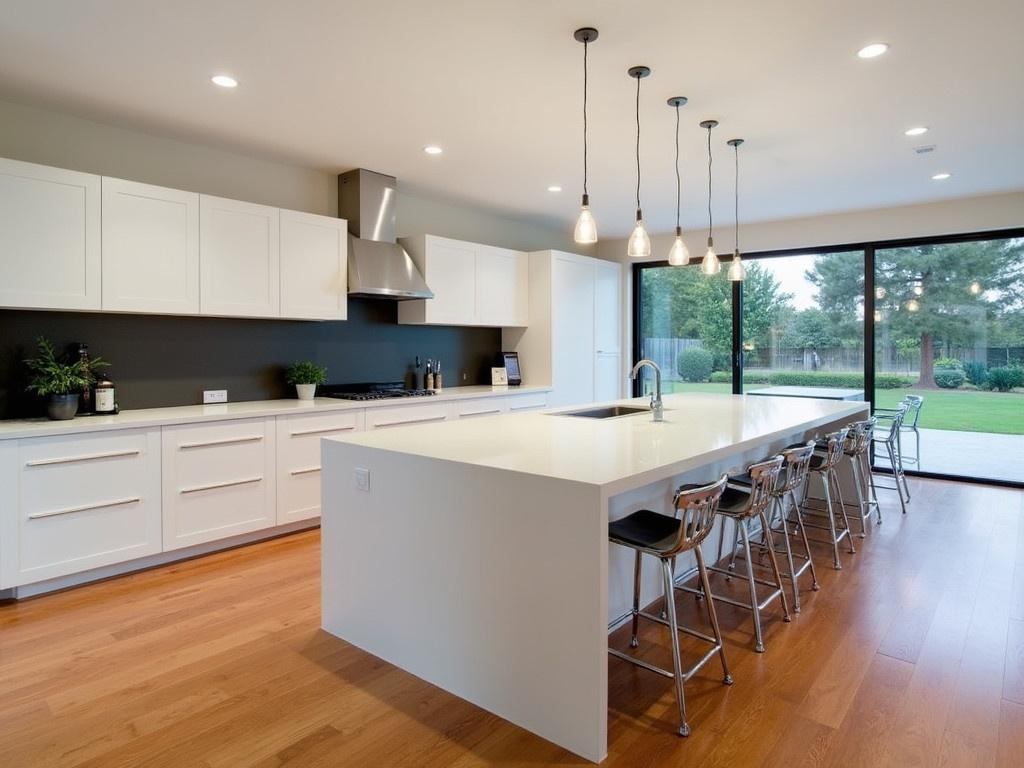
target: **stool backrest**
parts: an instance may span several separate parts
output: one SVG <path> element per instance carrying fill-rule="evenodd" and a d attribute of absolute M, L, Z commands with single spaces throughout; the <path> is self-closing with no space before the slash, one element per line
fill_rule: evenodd
<path fill-rule="evenodd" d="M 825 467 L 830 468 L 837 466 L 844 452 L 844 448 L 848 433 L 848 428 L 843 428 L 834 432 L 825 435 Z"/>
<path fill-rule="evenodd" d="M 902 401 L 908 406 L 904 416 L 903 423 L 911 427 L 916 427 L 917 425 L 920 413 L 923 403 L 923 397 L 916 395 L 906 395 Z"/>
<path fill-rule="evenodd" d="M 776 493 L 780 495 L 794 490 L 804 484 L 809 470 L 810 462 L 815 450 L 815 443 L 812 439 L 805 445 L 786 449 L 781 452 L 786 470 L 785 480 L 781 486 L 777 488 Z"/>
<path fill-rule="evenodd" d="M 905 402 L 901 402 L 892 417 L 889 433 L 889 440 L 894 441 L 898 439 L 909 405 Z"/>
<path fill-rule="evenodd" d="M 766 511 L 773 498 L 784 459 L 782 455 L 778 455 L 766 460 L 750 465 L 747 470 L 751 479 L 751 483 L 749 492 L 750 498 L 747 510 L 747 516 L 756 516 Z"/>
<path fill-rule="evenodd" d="M 867 452 L 871 434 L 877 421 L 876 417 L 872 417 L 866 420 L 854 422 L 848 426 L 849 431 L 844 448 L 846 455 L 851 456 L 857 456 Z"/>
<path fill-rule="evenodd" d="M 716 512 L 727 482 L 727 475 L 723 475 L 719 480 L 704 486 L 676 492 L 673 502 L 680 522 L 678 538 L 675 545 L 667 555 L 671 555 L 698 546 L 710 533 L 714 526 Z"/>

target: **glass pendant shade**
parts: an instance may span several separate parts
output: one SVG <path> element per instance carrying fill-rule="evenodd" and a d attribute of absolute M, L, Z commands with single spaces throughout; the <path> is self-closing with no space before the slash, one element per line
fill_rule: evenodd
<path fill-rule="evenodd" d="M 651 254 L 651 242 L 648 234 L 644 226 L 641 213 L 638 209 L 635 227 L 628 241 L 627 254 L 630 258 L 638 259 L 649 258 Z"/>
<path fill-rule="evenodd" d="M 690 253 L 682 238 L 682 232 L 680 227 L 677 227 L 675 238 L 668 255 L 668 264 L 674 266 L 683 266 L 688 264 L 690 259 Z"/>
<path fill-rule="evenodd" d="M 590 210 L 588 196 L 584 195 L 580 213 L 574 231 L 574 239 L 577 244 L 592 244 L 598 241 L 596 222 Z"/>
<path fill-rule="evenodd" d="M 711 275 L 718 274 L 721 270 L 721 265 L 713 246 L 713 239 L 709 237 L 707 250 L 703 258 L 701 267 L 702 271 L 705 275 Z"/>
<path fill-rule="evenodd" d="M 746 271 L 741 258 L 739 251 L 735 250 L 727 274 L 729 280 L 736 282 L 743 281 L 746 276 Z"/>

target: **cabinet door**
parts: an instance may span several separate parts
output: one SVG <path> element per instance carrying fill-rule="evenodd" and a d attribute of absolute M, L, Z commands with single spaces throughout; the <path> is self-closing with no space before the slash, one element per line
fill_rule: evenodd
<path fill-rule="evenodd" d="M 621 342 L 621 266 L 613 262 L 594 261 L 595 281 L 594 300 L 595 336 L 595 351 L 599 354 L 620 354 Z"/>
<path fill-rule="evenodd" d="M 508 402 L 506 398 L 499 396 L 488 396 L 488 397 L 463 400 L 456 400 L 451 403 L 450 415 L 452 419 L 461 419 L 497 415 L 508 411 Z"/>
<path fill-rule="evenodd" d="M 345 320 L 347 315 L 347 222 L 343 219 L 286 210 L 280 210 L 280 276 L 281 316 L 289 318 L 325 320 Z"/>
<path fill-rule="evenodd" d="M 208 423 L 167 426 L 162 429 L 163 505 L 163 544 L 165 551 L 230 537 L 239 534 L 270 527 L 276 524 L 275 428 L 273 419 L 246 419 Z"/>
<path fill-rule="evenodd" d="M 101 305 L 101 186 L 98 176 L 0 158 L 0 306 L 78 310 L 98 310 Z"/>
<path fill-rule="evenodd" d="M 552 392 L 548 402 L 554 406 L 587 403 L 594 401 L 594 370 L 595 350 L 594 327 L 594 268 L 591 259 L 566 258 L 557 255 L 552 258 Z"/>
<path fill-rule="evenodd" d="M 5 442 L 4 470 L 0 470 L 0 479 L 9 472 L 3 493 L 9 505 L 0 521 L 0 561 L 3 565 L 0 582 L 3 587 L 33 583 L 161 552 L 160 429 L 99 431 L 91 434 L 25 439 Z"/>
<path fill-rule="evenodd" d="M 621 370 L 621 356 L 617 354 L 596 354 L 594 364 L 594 399 L 598 402 L 616 400 L 622 397 L 621 389 L 623 374 Z"/>
<path fill-rule="evenodd" d="M 202 314 L 250 317 L 275 317 L 280 315 L 280 264 L 279 209 L 256 204 L 200 195 L 200 270 L 201 274 L 200 309 Z"/>
<path fill-rule="evenodd" d="M 519 326 L 527 324 L 528 304 L 528 257 L 525 253 L 489 246 L 478 246 L 476 258 L 476 294 L 477 322 L 482 325 L 505 326 Z"/>
<path fill-rule="evenodd" d="M 176 314 L 196 314 L 199 310 L 199 194 L 105 177 L 102 182 L 103 196 L 103 310 Z"/>
<path fill-rule="evenodd" d="M 363 430 L 364 410 L 335 410 L 327 413 L 276 417 L 277 439 L 277 508 L 276 521 L 280 525 L 319 516 L 321 505 L 321 442 L 323 438 Z"/>
<path fill-rule="evenodd" d="M 444 402 L 434 402 L 399 405 L 388 407 L 370 407 L 366 408 L 365 423 L 366 430 L 372 430 L 434 423 L 444 421 L 449 417 L 449 404 Z"/>
<path fill-rule="evenodd" d="M 476 300 L 476 248 L 474 244 L 437 238 L 428 238 L 426 243 L 425 278 L 428 286 L 434 294 L 434 298 L 425 301 L 427 322 L 440 324 L 465 325 L 475 324 L 477 315 Z"/>

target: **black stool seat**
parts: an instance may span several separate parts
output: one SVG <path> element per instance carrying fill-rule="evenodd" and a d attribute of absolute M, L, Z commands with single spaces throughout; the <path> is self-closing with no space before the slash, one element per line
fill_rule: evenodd
<path fill-rule="evenodd" d="M 821 471 L 827 464 L 827 457 L 817 454 L 813 454 L 810 460 L 810 469 L 813 471 Z"/>
<path fill-rule="evenodd" d="M 718 507 L 718 513 L 734 516 L 745 512 L 749 497 L 748 492 L 730 487 L 733 483 L 750 486 L 751 484 L 750 474 L 746 474 L 735 477 L 729 476 L 729 483 L 723 492 Z M 692 490 L 701 486 L 694 484 L 685 484 L 679 487 L 680 491 Z"/>
<path fill-rule="evenodd" d="M 641 509 L 623 518 L 609 523 L 609 538 L 615 542 L 638 547 L 655 552 L 670 550 L 678 538 L 680 522 L 677 518 L 661 514 L 650 510 Z"/>

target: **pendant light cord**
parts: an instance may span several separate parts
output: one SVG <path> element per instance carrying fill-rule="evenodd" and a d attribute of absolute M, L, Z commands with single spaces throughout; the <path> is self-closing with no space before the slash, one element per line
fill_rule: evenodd
<path fill-rule="evenodd" d="M 638 210 L 641 208 L 640 200 L 641 180 L 640 147 L 640 85 L 641 77 L 637 76 L 636 79 L 637 83 L 636 96 L 636 166 L 637 174 L 636 197 L 636 206 Z"/>
<path fill-rule="evenodd" d="M 738 149 L 739 145 L 737 142 L 734 146 L 735 168 L 734 199 L 734 212 L 735 228 L 734 241 L 737 254 L 739 250 L 738 196 L 739 175 L 738 156 Z"/>
<path fill-rule="evenodd" d="M 586 197 L 588 193 L 588 156 L 587 141 L 588 135 L 587 112 L 588 76 L 588 54 L 589 40 L 584 40 L 584 74 L 583 115 L 583 164 L 584 168 L 583 189 L 583 193 Z"/>
<path fill-rule="evenodd" d="M 677 103 L 675 107 L 676 115 L 675 138 L 675 168 L 677 184 L 677 209 L 676 226 L 678 231 L 680 226 L 681 196 L 681 179 L 679 165 L 679 157 L 680 151 L 679 147 L 680 105 Z"/>
<path fill-rule="evenodd" d="M 712 213 L 712 147 L 711 140 L 712 128 L 710 125 L 708 128 L 708 209 L 709 219 L 708 238 L 712 237 L 713 222 Z"/>

